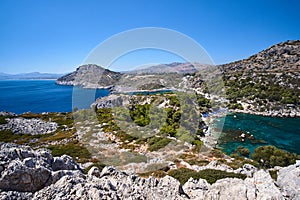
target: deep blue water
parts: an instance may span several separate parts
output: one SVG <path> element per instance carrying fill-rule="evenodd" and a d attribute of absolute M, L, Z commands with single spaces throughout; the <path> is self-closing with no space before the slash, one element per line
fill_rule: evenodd
<path fill-rule="evenodd" d="M 91 103 L 97 98 L 102 96 L 106 96 L 109 94 L 109 90 L 82 89 L 77 87 L 56 85 L 54 80 L 0 80 L 0 111 L 4 111 L 3 110 L 19 114 L 25 112 L 32 112 L 36 113 L 45 112 L 67 112 L 72 111 L 72 108 L 89 108 Z"/>
<path fill-rule="evenodd" d="M 242 146 L 248 148 L 252 152 L 257 147 L 263 145 L 273 145 L 281 149 L 300 154 L 300 118 L 278 118 L 268 117 L 246 114 L 241 114 L 235 113 L 222 118 L 216 119 L 214 123 L 214 128 L 218 129 L 222 128 L 222 120 L 224 124 L 221 136 L 219 139 L 219 147 L 224 151 L 229 154 L 234 152 L 238 146 Z M 243 133 L 246 137 L 240 137 Z"/>

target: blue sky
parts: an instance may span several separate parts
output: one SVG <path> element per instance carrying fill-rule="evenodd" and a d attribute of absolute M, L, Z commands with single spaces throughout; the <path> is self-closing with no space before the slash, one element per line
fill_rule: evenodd
<path fill-rule="evenodd" d="M 73 71 L 97 45 L 113 35 L 129 29 L 144 27 L 160 27 L 172 29 L 187 35 L 203 46 L 217 64 L 225 63 L 245 58 L 276 43 L 293 39 L 300 39 L 300 0 L 275 0 L 265 1 L 254 0 L 250 1 L 234 0 L 223 1 L 215 0 L 208 1 L 194 0 L 154 0 L 150 1 L 142 0 L 129 0 L 125 1 L 107 0 L 88 1 L 78 0 L 0 0 L 0 72 L 11 73 L 17 73 L 37 71 L 44 72 L 56 72 L 60 73 Z M 155 63 L 181 61 L 175 56 L 157 52 L 145 51 L 144 53 L 130 54 L 127 60 L 125 57 L 116 62 L 116 68 L 125 70 L 144 63 Z"/>

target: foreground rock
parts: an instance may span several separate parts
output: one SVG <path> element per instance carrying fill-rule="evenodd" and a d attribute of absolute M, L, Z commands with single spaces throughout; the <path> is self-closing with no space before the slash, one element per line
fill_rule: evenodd
<path fill-rule="evenodd" d="M 288 199 L 300 199 L 300 161 L 296 161 L 298 162 L 294 165 L 289 166 L 281 169 L 279 170 L 278 177 L 277 181 L 279 186 L 282 190 L 284 196 Z"/>
<path fill-rule="evenodd" d="M 56 157 L 53 158 L 51 154 L 45 150 L 41 150 L 35 151 L 28 147 L 15 145 L 15 144 L 4 143 L 0 143 L 0 189 L 6 191 L 34 192 L 54 183 L 66 174 L 72 174 L 80 173 L 80 169 L 78 165 L 68 156 Z"/>
<path fill-rule="evenodd" d="M 34 135 L 50 133 L 56 131 L 56 130 L 58 126 L 56 122 L 46 122 L 40 119 L 34 119 L 36 118 L 31 119 L 27 119 L 19 117 L 17 118 L 9 118 L 7 119 L 8 123 L 0 126 L 0 130 L 9 129 L 15 134 L 27 134 Z"/>
<path fill-rule="evenodd" d="M 195 180 L 191 177 L 183 186 L 175 179 L 169 176 L 158 179 L 151 177 L 145 179 L 133 174 L 127 174 L 118 170 L 113 167 L 106 167 L 101 171 L 96 167 L 92 167 L 87 174 L 82 173 L 79 166 L 68 156 L 56 157 L 53 158 L 46 150 L 40 150 L 34 151 L 28 147 L 4 143 L 0 143 L 0 194 L 1 199 L 109 199 L 223 199 L 237 199 L 241 200 L 268 199 L 280 200 L 287 199 L 299 199 L 299 184 L 300 180 L 299 173 L 299 163 L 291 166 L 280 169 L 277 182 L 279 186 L 276 186 L 274 181 L 266 171 L 253 169 L 253 166 L 246 165 L 244 168 L 254 173 L 244 180 L 233 178 L 229 178 L 218 180 L 215 184 L 210 184 L 204 179 Z"/>

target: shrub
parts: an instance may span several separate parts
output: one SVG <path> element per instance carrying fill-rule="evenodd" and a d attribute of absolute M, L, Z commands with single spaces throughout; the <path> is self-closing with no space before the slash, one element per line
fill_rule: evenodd
<path fill-rule="evenodd" d="M 244 109 L 242 105 L 239 103 L 231 103 L 233 104 L 229 104 L 228 107 L 230 109 L 236 109 L 243 110 Z"/>
<path fill-rule="evenodd" d="M 145 126 L 149 124 L 150 122 L 149 112 L 150 108 L 150 104 L 146 104 L 142 105 L 136 104 L 138 105 L 134 105 L 130 111 L 130 116 L 135 123 L 140 126 Z"/>
<path fill-rule="evenodd" d="M 6 124 L 8 122 L 5 120 L 5 116 L 0 116 L 0 124 Z"/>
<path fill-rule="evenodd" d="M 138 139 L 138 138 L 131 135 L 124 133 L 126 132 L 120 131 L 115 134 L 118 138 L 120 138 L 123 142 L 127 141 L 132 142 L 134 140 Z"/>
<path fill-rule="evenodd" d="M 75 160 L 79 162 L 86 162 L 90 160 L 91 158 L 91 154 L 86 147 L 81 144 L 77 141 L 73 141 L 63 145 L 52 145 L 46 148 L 51 149 L 53 157 L 54 156 L 60 156 L 65 154 L 70 156 Z"/>
<path fill-rule="evenodd" d="M 167 138 L 155 137 L 153 137 L 149 139 L 148 138 L 147 142 L 149 145 L 149 151 L 156 151 L 164 147 L 170 143 L 171 141 L 171 139 Z"/>
<path fill-rule="evenodd" d="M 199 179 L 201 178 L 207 180 L 208 183 L 212 184 L 216 182 L 217 180 L 227 178 L 236 178 L 245 179 L 246 177 L 246 175 L 242 174 L 238 174 L 230 172 L 221 171 L 221 170 L 208 169 L 197 172 L 193 170 L 185 168 L 180 168 L 178 169 L 169 171 L 168 174 L 178 180 L 182 185 L 187 182 L 190 177 L 194 178 L 195 179 Z"/>
<path fill-rule="evenodd" d="M 250 154 L 250 150 L 247 148 L 240 146 L 237 148 L 237 152 L 242 156 L 249 157 Z"/>
<path fill-rule="evenodd" d="M 277 166 L 285 167 L 291 164 L 294 164 L 297 159 L 300 159 L 300 155 L 294 154 L 295 153 L 290 153 L 286 151 L 279 149 L 273 146 L 260 146 L 254 150 L 254 152 L 252 155 L 252 159 L 258 162 L 259 162 L 262 167 L 271 168 Z"/>

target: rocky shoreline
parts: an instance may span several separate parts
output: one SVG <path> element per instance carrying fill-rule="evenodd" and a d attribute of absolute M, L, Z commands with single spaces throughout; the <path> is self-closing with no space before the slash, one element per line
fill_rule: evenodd
<path fill-rule="evenodd" d="M 289 110 L 291 109 L 282 109 L 278 111 L 266 111 L 262 112 L 249 110 L 245 110 L 233 109 L 235 110 L 230 110 L 230 112 L 234 113 L 242 113 L 256 115 L 264 116 L 269 117 L 289 118 L 299 118 L 300 116 L 300 110 L 298 109 Z"/>
<path fill-rule="evenodd" d="M 260 170 L 248 164 L 236 171 L 238 173 L 243 173 L 248 176 L 245 180 L 234 178 L 229 178 L 221 179 L 211 185 L 204 179 L 197 180 L 192 178 L 182 185 L 179 181 L 170 176 L 166 176 L 159 179 L 151 177 L 147 178 L 142 178 L 134 174 L 128 174 L 118 170 L 113 167 L 105 167 L 101 170 L 96 167 L 92 167 L 85 175 L 82 168 L 68 156 L 54 157 L 48 152 L 42 149 L 34 150 L 29 147 L 6 143 L 0 143 L 0 192 L 2 200 L 15 199 L 80 199 L 84 198 L 91 199 L 196 199 L 230 199 L 234 198 L 243 200 L 266 199 L 293 199 L 295 200 L 300 198 L 300 177 L 296 174 L 300 174 L 300 162 L 290 166 L 281 168 L 277 168 L 278 172 L 277 182 L 273 180 L 268 172 L 264 170 Z M 226 169 L 230 167 L 221 167 L 215 162 L 208 165 L 209 168 L 214 168 L 219 170 Z"/>

